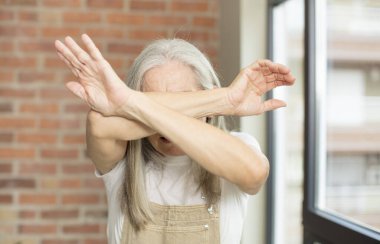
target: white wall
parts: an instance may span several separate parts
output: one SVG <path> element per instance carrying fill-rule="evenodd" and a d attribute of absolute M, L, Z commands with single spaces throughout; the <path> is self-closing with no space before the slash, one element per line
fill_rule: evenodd
<path fill-rule="evenodd" d="M 221 37 L 220 56 L 220 68 L 218 71 L 224 81 L 224 86 L 228 85 L 236 75 L 240 69 L 248 65 L 258 59 L 266 58 L 266 18 L 267 0 L 221 0 L 220 39 Z M 242 240 L 242 244 L 265 244 L 265 200 L 266 196 L 264 187 L 257 195 L 250 197 L 248 210 Z M 257 138 L 264 152 L 266 140 L 265 127 L 265 115 L 259 116 L 247 117 L 240 119 L 240 127 L 241 131 L 248 132 Z"/>
<path fill-rule="evenodd" d="M 240 0 L 240 6 L 241 10 L 240 17 L 240 58 L 242 67 L 244 67 L 258 59 L 266 58 L 266 26 L 267 0 Z M 248 204 L 249 204 L 246 223 L 243 234 L 242 243 L 245 244 L 265 244 L 265 226 L 266 222 L 265 215 L 266 210 L 265 205 L 265 200 L 266 196 L 264 187 L 257 195 L 251 197 Z M 242 118 L 240 122 L 241 124 L 241 131 L 247 132 L 255 136 L 259 142 L 264 152 L 265 152 L 266 138 L 265 129 L 266 131 L 265 120 L 265 115 Z"/>

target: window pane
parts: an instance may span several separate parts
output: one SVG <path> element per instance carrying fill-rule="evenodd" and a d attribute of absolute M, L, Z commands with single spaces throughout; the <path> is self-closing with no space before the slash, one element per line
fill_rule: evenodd
<path fill-rule="evenodd" d="M 303 71 L 304 55 L 304 0 L 289 0 L 273 9 L 273 58 L 275 62 L 283 63 L 291 69 L 293 74 L 297 79 L 295 84 L 290 87 L 281 87 L 274 89 L 273 93 L 275 98 L 281 99 L 287 102 L 287 107 L 274 111 L 275 151 L 276 168 L 274 176 L 275 179 L 275 200 L 274 204 L 275 208 L 275 217 L 274 221 L 275 225 L 274 237 L 275 243 L 283 243 L 298 244 L 302 243 L 302 224 L 301 215 L 302 211 L 303 177 L 303 135 L 304 113 Z"/>
<path fill-rule="evenodd" d="M 325 5 L 326 23 L 326 59 L 327 63 L 324 106 L 324 122 L 321 138 L 325 143 L 324 147 L 325 153 L 324 160 L 320 160 L 318 179 L 319 185 L 318 207 L 325 210 L 380 231 L 380 26 L 380 1 L 344 0 L 328 0 Z"/>

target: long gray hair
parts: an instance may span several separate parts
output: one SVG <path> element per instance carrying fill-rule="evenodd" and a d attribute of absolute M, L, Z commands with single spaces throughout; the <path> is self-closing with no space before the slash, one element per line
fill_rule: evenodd
<path fill-rule="evenodd" d="M 171 61 L 178 61 L 192 69 L 203 89 L 212 89 L 215 87 L 220 87 L 220 82 L 212 66 L 206 56 L 194 46 L 186 41 L 179 39 L 161 39 L 154 42 L 147 46 L 135 60 L 129 71 L 126 84 L 131 88 L 142 92 L 145 73 L 151 69 L 165 64 Z M 135 231 L 139 231 L 149 222 L 153 220 L 153 215 L 150 208 L 145 186 L 145 166 L 147 161 L 160 162 L 162 157 L 151 145 L 146 138 L 128 142 L 126 157 L 125 177 L 122 189 L 121 200 L 121 208 L 127 216 Z M 193 171 L 200 189 L 205 196 L 209 205 L 216 203 L 219 199 L 220 195 L 220 189 L 219 178 L 204 169 L 196 163 L 193 163 Z M 221 129 L 225 130 L 225 122 L 222 116 L 207 118 L 207 122 Z"/>

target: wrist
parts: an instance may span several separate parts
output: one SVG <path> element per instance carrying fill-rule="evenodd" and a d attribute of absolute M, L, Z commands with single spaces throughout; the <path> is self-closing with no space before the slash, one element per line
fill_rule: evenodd
<path fill-rule="evenodd" d="M 121 106 L 116 109 L 115 114 L 115 115 L 119 117 L 123 117 L 129 119 L 136 119 L 136 115 L 139 109 L 139 107 L 142 103 L 145 98 L 146 100 L 146 96 L 141 92 L 132 90 L 127 100 Z"/>

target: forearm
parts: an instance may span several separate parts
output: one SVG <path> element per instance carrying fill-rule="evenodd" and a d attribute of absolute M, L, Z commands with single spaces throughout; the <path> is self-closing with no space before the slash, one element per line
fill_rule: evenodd
<path fill-rule="evenodd" d="M 197 118 L 225 115 L 229 115 L 231 112 L 231 108 L 226 98 L 226 88 L 219 88 L 211 90 L 204 90 L 193 92 L 155 92 L 143 93 L 153 101 L 163 106 L 171 109 L 190 117 Z M 98 137 L 101 138 L 130 141 L 146 137 L 155 133 L 156 131 L 150 127 L 136 120 L 129 119 L 113 116 L 115 117 L 109 117 L 95 118 L 102 121 L 93 122 L 98 129 L 93 130 L 98 132 Z"/>
<path fill-rule="evenodd" d="M 236 184 L 243 190 L 247 192 L 254 193 L 266 179 L 268 172 L 268 167 L 266 159 L 261 153 L 253 151 L 250 147 L 238 139 L 223 131 L 208 124 L 184 115 L 159 104 L 144 94 L 138 94 L 135 98 L 135 103 L 126 105 L 120 112 L 119 116 L 138 121 L 157 132 L 168 139 L 180 148 L 188 155 L 207 170 Z"/>

